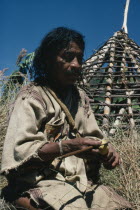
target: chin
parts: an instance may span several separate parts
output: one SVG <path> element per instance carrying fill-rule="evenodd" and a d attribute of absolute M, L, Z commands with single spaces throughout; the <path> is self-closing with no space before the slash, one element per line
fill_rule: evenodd
<path fill-rule="evenodd" d="M 73 79 L 69 81 L 69 85 L 74 85 L 77 81 L 77 79 Z"/>
<path fill-rule="evenodd" d="M 65 82 L 63 82 L 63 86 L 65 86 L 65 87 L 70 85 L 74 85 L 78 80 L 78 78 L 76 77 L 72 77 L 74 78 L 69 78 L 65 79 Z M 62 83 L 61 82 L 61 84 L 62 84 Z"/>

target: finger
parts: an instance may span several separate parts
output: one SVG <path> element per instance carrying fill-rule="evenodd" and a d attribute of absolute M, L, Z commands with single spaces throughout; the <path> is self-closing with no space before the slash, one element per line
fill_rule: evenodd
<path fill-rule="evenodd" d="M 92 149 L 91 152 L 94 153 L 99 154 L 100 156 L 100 152 L 99 149 Z"/>
<path fill-rule="evenodd" d="M 111 165 L 115 160 L 115 156 L 111 156 L 113 157 L 109 157 L 111 158 L 107 160 L 107 164 L 108 163 Z"/>
<path fill-rule="evenodd" d="M 114 162 L 112 162 L 112 167 L 115 167 L 120 164 L 120 160 L 119 156 L 116 156 Z"/>
<path fill-rule="evenodd" d="M 119 165 L 122 164 L 122 158 L 119 158 Z"/>
<path fill-rule="evenodd" d="M 85 144 L 93 146 L 99 146 L 103 143 L 100 141 L 92 139 L 86 138 L 85 139 L 84 145 Z"/>
<path fill-rule="evenodd" d="M 114 151 L 110 150 L 106 157 L 106 160 L 109 161 L 114 155 L 113 156 L 113 152 Z"/>

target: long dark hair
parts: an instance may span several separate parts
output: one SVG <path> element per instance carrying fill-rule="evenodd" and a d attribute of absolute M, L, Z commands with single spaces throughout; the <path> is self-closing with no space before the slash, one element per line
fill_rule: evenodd
<path fill-rule="evenodd" d="M 55 58 L 62 49 L 67 48 L 70 42 L 73 41 L 79 46 L 82 51 L 84 51 L 85 46 L 84 37 L 83 35 L 76 31 L 65 27 L 59 27 L 54 29 L 45 36 L 40 45 L 36 50 L 35 52 L 35 56 L 33 62 L 33 67 L 31 71 L 31 78 L 35 80 L 40 78 L 42 81 L 42 77 L 45 81 L 49 76 L 49 72 L 51 68 L 51 64 L 52 65 Z"/>

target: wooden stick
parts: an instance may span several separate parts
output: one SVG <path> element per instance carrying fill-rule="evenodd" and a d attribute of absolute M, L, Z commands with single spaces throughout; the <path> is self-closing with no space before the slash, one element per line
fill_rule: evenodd
<path fill-rule="evenodd" d="M 127 95 L 111 95 L 109 96 L 107 97 L 111 98 L 116 98 L 120 97 L 124 98 L 128 98 L 128 97 Z M 130 96 L 129 97 L 130 98 L 137 98 L 135 97 L 139 98 L 140 96 L 140 94 L 134 94 Z M 94 98 L 98 97 L 102 98 L 106 98 L 107 96 L 101 95 L 93 95 Z M 89 100 L 92 101 L 92 100 L 93 99 Z"/>
<path fill-rule="evenodd" d="M 74 155 L 77 155 L 83 152 L 84 152 L 88 151 L 94 148 L 96 146 L 87 146 L 86 148 L 79 150 L 74 151 L 63 155 L 58 158 L 61 159 Z M 107 142 L 103 143 L 99 146 L 98 147 L 98 148 L 103 145 L 107 145 L 109 142 L 110 141 L 105 141 Z M 97 146 L 96 147 L 97 149 Z"/>
<path fill-rule="evenodd" d="M 140 116 L 140 114 L 110 114 L 109 117 L 122 116 L 124 116 L 129 117 L 133 115 L 134 116 Z M 104 116 L 104 114 L 96 114 L 96 113 L 93 115 L 98 116 Z M 136 108 L 136 110 L 137 110 L 137 109 Z"/>
<path fill-rule="evenodd" d="M 110 43 L 112 42 L 112 38 L 111 37 L 109 41 L 108 39 L 108 42 L 100 49 L 93 55 L 95 56 L 93 56 L 86 61 L 86 64 L 83 65 L 83 67 L 85 66 L 89 66 L 87 65 L 91 63 L 93 64 L 93 62 L 94 62 L 98 59 L 100 55 L 104 54 L 108 51 Z M 113 42 L 114 44 L 114 41 Z"/>
<path fill-rule="evenodd" d="M 77 150 L 66 154 L 59 157 L 59 159 L 62 159 L 70 156 L 79 154 L 83 152 L 88 151 L 94 148 L 92 147 L 94 146 L 88 146 L 88 147 L 81 150 Z"/>
<path fill-rule="evenodd" d="M 107 106 L 105 105 L 110 106 L 116 106 L 114 107 L 120 106 L 124 107 L 128 106 L 128 105 L 128 104 L 112 104 L 98 103 L 92 103 L 90 104 L 94 105 Z M 129 107 L 130 106 L 139 105 L 140 105 L 140 103 L 136 103 L 132 104 L 133 103 L 129 104 Z"/>
<path fill-rule="evenodd" d="M 132 129 L 135 125 L 135 123 L 133 117 L 133 111 L 131 105 L 132 103 L 130 98 L 127 99 L 128 107 L 128 113 L 131 114 L 130 121 L 130 125 Z M 129 92 L 125 92 L 127 93 L 125 94 L 129 96 L 131 94 Z"/>

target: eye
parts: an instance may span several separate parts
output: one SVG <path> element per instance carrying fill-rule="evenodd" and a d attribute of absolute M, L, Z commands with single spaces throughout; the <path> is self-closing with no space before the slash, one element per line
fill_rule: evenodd
<path fill-rule="evenodd" d="M 82 64 L 83 62 L 83 55 L 79 54 L 81 55 L 78 54 L 78 55 L 74 53 L 70 52 L 65 52 L 61 57 L 67 62 L 71 62 L 76 56 L 77 59 L 79 64 Z"/>
<path fill-rule="evenodd" d="M 74 59 L 75 55 L 73 53 L 69 52 L 65 52 L 62 56 L 62 57 L 66 62 L 70 62 Z"/>

